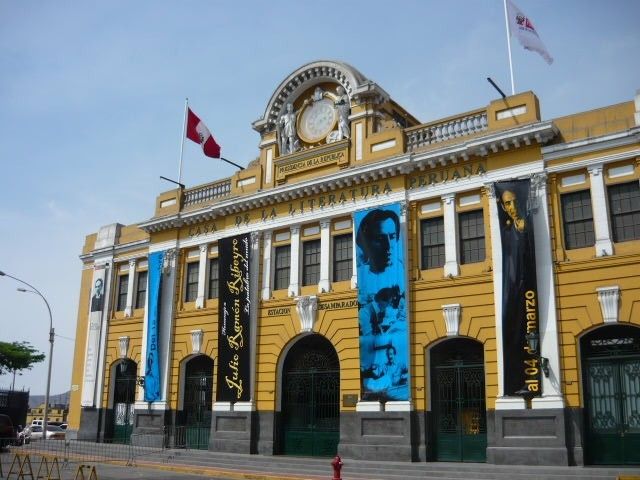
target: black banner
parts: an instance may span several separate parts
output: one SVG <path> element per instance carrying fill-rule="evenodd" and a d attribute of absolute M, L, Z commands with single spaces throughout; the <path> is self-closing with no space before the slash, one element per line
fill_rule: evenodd
<path fill-rule="evenodd" d="M 529 206 L 530 181 L 526 180 L 495 183 L 495 191 L 497 200 L 502 244 L 502 330 L 504 395 L 509 396 L 515 395 L 528 397 L 541 395 L 539 341 L 538 301 L 533 220 Z"/>
<path fill-rule="evenodd" d="M 250 246 L 250 233 L 229 238 L 219 240 L 219 320 L 217 400 L 233 402 L 250 400 L 250 312 L 251 304 L 249 276 Z"/>

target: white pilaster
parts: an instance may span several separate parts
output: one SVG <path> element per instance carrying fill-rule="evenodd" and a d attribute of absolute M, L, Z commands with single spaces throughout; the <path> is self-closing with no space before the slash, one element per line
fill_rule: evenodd
<path fill-rule="evenodd" d="M 356 239 L 355 222 L 355 218 L 352 214 L 352 220 L 351 218 L 352 224 L 352 269 L 351 288 L 353 289 L 357 288 L 358 284 L 357 275 L 357 248 Z"/>
<path fill-rule="evenodd" d="M 540 341 L 540 354 L 548 359 L 550 374 L 548 378 L 542 375 L 542 397 L 535 397 L 532 401 L 532 408 L 564 408 L 564 403 L 561 391 L 561 377 L 559 343 L 557 326 L 556 305 L 554 282 L 552 248 L 549 220 L 550 216 L 548 210 L 546 174 L 538 173 L 531 176 L 531 198 L 532 198 L 535 245 Z"/>
<path fill-rule="evenodd" d="M 498 392 L 498 396 L 496 400 L 496 410 L 522 409 L 526 408 L 524 398 L 518 397 L 504 397 L 503 373 L 504 369 L 503 360 L 502 323 L 502 282 L 503 278 L 502 259 L 502 248 L 498 210 L 498 207 L 495 195 L 495 188 L 493 183 L 489 183 L 485 185 L 485 191 L 488 199 L 491 235 L 492 263 L 495 317 L 497 369 Z"/>
<path fill-rule="evenodd" d="M 246 409 L 243 411 L 251 411 L 255 410 L 257 377 L 256 369 L 257 359 L 257 345 L 258 327 L 259 293 L 258 289 L 259 283 L 259 275 L 258 275 L 260 260 L 259 256 L 260 252 L 260 246 L 261 232 L 252 232 L 250 238 L 249 282 L 250 314 L 250 343 L 251 347 L 250 354 L 250 402 L 237 402 L 234 406 L 234 410 L 239 411 Z"/>
<path fill-rule="evenodd" d="M 271 296 L 272 249 L 272 241 L 273 231 L 264 231 L 263 258 L 263 273 L 262 292 L 261 296 L 262 300 L 269 300 Z"/>
<path fill-rule="evenodd" d="M 129 260 L 128 280 L 127 293 L 126 304 L 124 314 L 125 317 L 132 317 L 133 308 L 134 286 L 135 281 L 136 259 Z"/>
<path fill-rule="evenodd" d="M 318 285 L 318 292 L 321 293 L 329 292 L 330 288 L 330 268 L 332 264 L 331 257 L 331 243 L 330 230 L 331 222 L 327 220 L 320 223 L 321 254 L 320 267 L 320 277 Z"/>
<path fill-rule="evenodd" d="M 300 225 L 291 226 L 290 255 L 290 279 L 288 291 L 288 296 L 291 297 L 299 296 L 300 256 Z"/>
<path fill-rule="evenodd" d="M 455 206 L 455 194 L 447 194 L 442 196 L 444 208 L 444 218 L 445 252 L 444 276 L 459 276 L 457 229 Z"/>
<path fill-rule="evenodd" d="M 588 167 L 590 178 L 591 187 L 590 192 L 593 211 L 593 217 L 595 236 L 595 252 L 597 257 L 613 255 L 613 246 L 610 234 L 609 221 L 603 171 L 603 165 L 599 164 Z"/>
<path fill-rule="evenodd" d="M 205 295 L 207 275 L 207 266 L 208 248 L 208 244 L 203 244 L 199 246 L 199 259 L 198 282 L 198 286 L 196 302 L 196 308 L 199 309 L 204 308 L 205 302 Z"/>

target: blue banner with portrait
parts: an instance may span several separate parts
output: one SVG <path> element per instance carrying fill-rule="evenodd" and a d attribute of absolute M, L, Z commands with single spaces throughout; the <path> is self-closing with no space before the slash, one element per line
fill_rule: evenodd
<path fill-rule="evenodd" d="M 359 316 L 361 384 L 363 400 L 409 400 L 409 343 L 405 297 L 406 285 L 406 276 L 404 252 L 404 240 L 400 225 L 400 204 L 394 204 L 354 213 L 357 253 L 358 302 Z"/>
<path fill-rule="evenodd" d="M 162 275 L 162 271 L 164 256 L 164 252 L 154 252 L 149 255 L 148 264 L 149 273 L 148 276 L 148 293 L 147 298 L 148 305 L 147 314 L 147 355 L 145 369 L 144 398 L 145 402 L 152 402 L 160 399 L 160 371 L 159 366 L 158 343 L 160 294 Z"/>

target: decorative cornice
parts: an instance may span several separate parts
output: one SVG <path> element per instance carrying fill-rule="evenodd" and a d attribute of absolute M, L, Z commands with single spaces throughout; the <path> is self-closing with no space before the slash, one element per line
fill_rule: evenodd
<path fill-rule="evenodd" d="M 229 198 L 212 205 L 208 205 L 200 209 L 152 219 L 139 223 L 138 227 L 148 232 L 155 232 L 198 223 L 241 212 L 274 204 L 372 181 L 378 181 L 398 175 L 408 174 L 417 168 L 421 170 L 447 164 L 456 164 L 475 155 L 486 155 L 499 145 L 501 151 L 505 148 L 517 148 L 515 145 L 547 142 L 557 134 L 557 129 L 550 121 L 538 123 L 504 131 L 481 136 L 456 145 L 426 152 L 401 154 L 382 161 L 355 167 L 319 178 L 282 186 L 254 193 L 241 198 Z"/>
<path fill-rule="evenodd" d="M 595 152 L 602 150 L 607 150 L 640 142 L 640 127 L 635 127 L 626 131 L 593 138 L 593 137 L 585 139 L 543 147 L 542 152 L 545 162 L 553 160 Z M 563 165 L 559 165 L 554 167 L 550 167 L 550 171 L 561 171 Z"/>

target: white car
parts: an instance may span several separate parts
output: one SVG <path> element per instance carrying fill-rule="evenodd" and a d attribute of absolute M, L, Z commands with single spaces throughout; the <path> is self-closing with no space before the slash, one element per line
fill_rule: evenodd
<path fill-rule="evenodd" d="M 43 439 L 43 427 L 38 425 L 33 425 L 26 428 L 20 433 L 20 437 L 22 437 L 23 443 L 27 444 L 34 440 Z M 52 425 L 47 425 L 46 440 L 52 439 L 56 440 L 60 439 L 64 440 L 66 436 L 66 432 L 58 426 Z"/>

